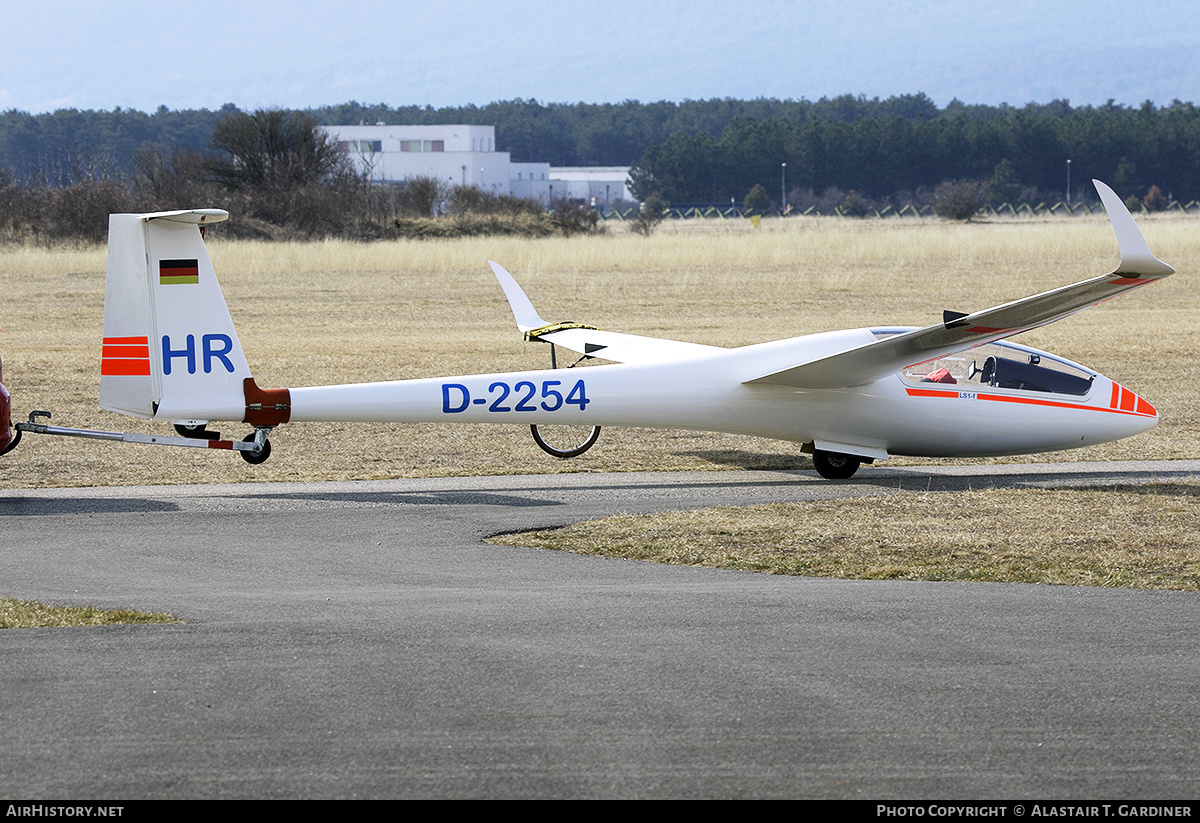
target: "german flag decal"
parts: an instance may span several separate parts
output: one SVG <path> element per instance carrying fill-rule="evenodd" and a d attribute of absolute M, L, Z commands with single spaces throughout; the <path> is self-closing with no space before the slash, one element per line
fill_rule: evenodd
<path fill-rule="evenodd" d="M 198 284 L 198 259 L 162 259 L 159 264 L 159 285 L 194 284 Z"/>

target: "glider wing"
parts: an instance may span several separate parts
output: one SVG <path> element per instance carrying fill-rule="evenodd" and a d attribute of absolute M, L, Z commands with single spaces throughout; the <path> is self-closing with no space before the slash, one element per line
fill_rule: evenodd
<path fill-rule="evenodd" d="M 655 363 L 690 358 L 727 350 L 720 347 L 606 331 L 591 326 L 571 322 L 549 323 L 541 318 L 524 292 L 514 278 L 500 265 L 492 261 L 488 261 L 503 290 L 512 310 L 517 325 L 527 339 L 552 343 L 583 355 L 621 363 Z"/>
<path fill-rule="evenodd" d="M 915 364 L 1038 328 L 1173 273 L 1173 268 L 1154 257 L 1129 212 L 1115 193 L 1101 181 L 1094 181 L 1117 237 L 1121 253 L 1121 265 L 1112 273 L 970 314 L 945 313 L 942 323 L 888 337 L 860 347 L 751 379 L 747 383 L 765 383 L 805 388 L 836 388 L 863 385 Z"/>

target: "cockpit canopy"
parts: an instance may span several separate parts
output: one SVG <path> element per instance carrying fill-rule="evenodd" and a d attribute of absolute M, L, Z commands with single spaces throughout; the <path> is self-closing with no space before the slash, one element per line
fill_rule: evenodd
<path fill-rule="evenodd" d="M 901 373 L 905 382 L 916 384 L 924 383 L 955 384 L 971 390 L 991 388 L 1081 396 L 1088 394 L 1098 374 L 1075 363 L 1042 351 L 1004 341 L 981 345 L 953 354 L 909 366 Z M 871 329 L 878 340 L 905 331 L 898 329 Z"/>

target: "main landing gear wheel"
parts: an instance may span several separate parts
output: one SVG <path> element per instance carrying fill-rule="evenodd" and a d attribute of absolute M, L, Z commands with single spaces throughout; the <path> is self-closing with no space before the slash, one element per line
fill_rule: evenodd
<path fill-rule="evenodd" d="M 838 480 L 850 478 L 857 470 L 862 462 L 857 456 L 819 450 L 813 452 L 812 460 L 817 471 L 824 479 Z"/>
<path fill-rule="evenodd" d="M 260 449 L 253 451 L 238 451 L 244 461 L 250 464 L 255 465 L 264 463 L 269 457 L 271 453 L 271 446 L 269 440 L 264 439 Z M 256 439 L 256 434 L 252 433 L 243 438 L 243 442 L 252 442 Z"/>
<path fill-rule="evenodd" d="M 583 454 L 597 441 L 601 430 L 600 426 L 589 427 L 556 425 L 542 426 L 533 423 L 530 427 L 533 438 L 539 447 L 552 456 L 563 459 L 571 458 Z"/>
<path fill-rule="evenodd" d="M 600 426 L 581 426 L 556 424 L 548 425 L 531 424 L 530 429 L 535 443 L 548 454 L 557 458 L 566 459 L 581 455 L 593 446 L 598 438 L 601 430 Z M 555 345 L 551 342 L 551 369 L 558 369 Z M 566 368 L 573 368 L 585 360 L 591 358 L 586 354 Z"/>

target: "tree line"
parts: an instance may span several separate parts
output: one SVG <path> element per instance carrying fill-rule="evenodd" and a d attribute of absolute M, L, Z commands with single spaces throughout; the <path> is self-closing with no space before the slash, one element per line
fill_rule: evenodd
<path fill-rule="evenodd" d="M 497 150 L 510 152 L 517 162 L 546 162 L 558 166 L 631 166 L 647 148 L 678 134 L 718 134 L 735 118 L 799 123 L 811 118 L 848 121 L 891 114 L 907 119 L 936 117 L 939 109 L 923 94 L 877 100 L 848 96 L 814 102 L 802 101 L 717 99 L 697 101 L 643 103 L 631 100 L 619 104 L 547 103 L 523 99 L 454 107 L 366 105 L 355 101 L 303 110 L 320 125 L 385 124 L 437 125 L 447 123 L 497 126 Z M 241 110 L 231 102 L 215 110 L 171 110 L 162 105 L 153 113 L 118 108 L 111 111 L 66 109 L 38 115 L 11 109 L 0 113 L 0 167 L 19 180 L 44 180 L 65 184 L 90 173 L 114 174 L 130 168 L 142 146 L 152 143 L 162 151 L 184 150 L 205 151 L 217 121 Z"/>
<path fill-rule="evenodd" d="M 839 207 L 846 213 L 893 204 L 933 202 L 938 187 L 952 181 L 975 184 L 987 199 L 1036 201 L 1092 197 L 1089 178 L 1105 179 L 1124 197 L 1146 197 L 1153 187 L 1168 200 L 1200 200 L 1200 114 L 1191 102 L 1073 107 L 1066 100 L 1020 107 L 969 105 L 956 101 L 940 108 L 922 93 L 882 99 L 848 95 L 815 101 L 766 99 L 603 104 L 548 104 L 521 99 L 484 105 L 440 108 L 349 103 L 275 115 L 325 125 L 361 123 L 410 124 L 495 124 L 498 150 L 510 152 L 516 161 L 539 161 L 559 165 L 629 165 L 635 196 L 675 203 L 741 203 L 757 186 L 776 208 Z M 310 234 L 334 231 L 341 221 L 329 209 L 353 210 L 358 230 L 390 208 L 383 192 L 362 193 L 344 166 L 333 162 L 317 178 L 248 185 L 221 176 L 221 162 L 232 156 L 221 135 L 230 125 L 267 116 L 228 104 L 216 110 L 96 111 L 65 110 L 35 115 L 14 110 L 0 112 L 0 186 L 10 195 L 0 205 L 0 223 L 14 220 L 11 210 L 27 201 L 58 201 L 64 190 L 86 187 L 96 208 L 117 206 L 122 192 L 172 208 L 186 203 L 174 198 L 212 194 L 196 187 L 213 186 L 235 206 L 257 191 L 257 214 L 265 221 L 289 220 Z M 1071 191 L 1066 189 L 1070 159 Z"/>
<path fill-rule="evenodd" d="M 1200 113 L 1192 104 L 1176 102 L 1162 109 L 1148 103 L 1138 108 L 1116 106 L 1072 108 L 1066 105 L 987 109 L 950 106 L 933 117 L 905 118 L 891 113 L 851 120 L 811 119 L 801 122 L 735 118 L 718 133 L 679 134 L 646 149 L 631 171 L 634 195 L 642 198 L 655 191 L 670 202 L 724 202 L 741 198 L 756 184 L 773 193 L 776 204 L 786 191 L 787 204 L 808 206 L 831 190 L 838 198 L 855 194 L 878 205 L 928 202 L 937 185 L 949 180 L 981 181 L 993 186 L 992 198 L 1009 201 L 1068 200 L 1068 174 L 1073 199 L 1095 198 L 1089 180 L 1096 177 L 1110 183 L 1124 197 L 1142 197 L 1154 186 L 1178 200 L 1200 199 Z"/>
<path fill-rule="evenodd" d="M 656 191 L 669 202 L 740 202 L 756 184 L 785 197 L 785 205 L 813 205 L 816 200 L 855 193 L 874 205 L 931 202 L 938 184 L 963 179 L 990 183 L 1004 161 L 996 193 L 1014 200 L 1067 199 L 1067 160 L 1071 160 L 1073 197 L 1094 197 L 1089 181 L 1094 176 L 1113 184 L 1124 197 L 1144 197 L 1153 185 L 1178 200 L 1200 199 L 1200 113 L 1192 102 L 1153 103 L 1073 107 L 1065 99 L 1019 107 L 968 105 L 956 100 L 941 109 L 923 93 L 883 99 L 849 95 L 817 100 L 737 99 L 617 104 L 544 104 L 527 99 L 453 108 L 367 106 L 355 102 L 311 111 L 321 123 L 462 123 L 496 125 L 498 149 L 512 152 L 514 160 L 549 162 L 553 165 L 631 165 L 635 196 L 643 200 Z"/>

